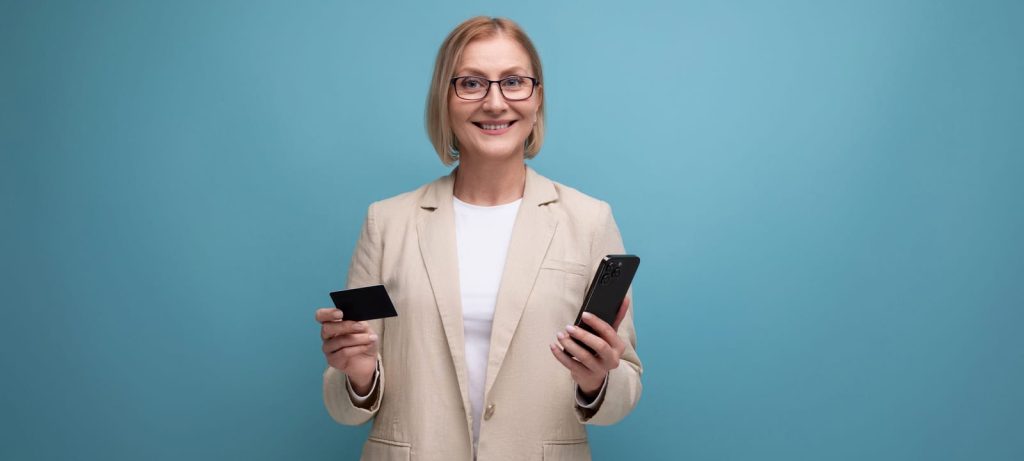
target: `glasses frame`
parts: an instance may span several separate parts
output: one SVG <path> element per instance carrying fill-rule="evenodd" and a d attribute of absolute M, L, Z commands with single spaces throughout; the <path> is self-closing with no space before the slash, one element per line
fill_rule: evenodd
<path fill-rule="evenodd" d="M 509 101 L 523 101 L 531 98 L 539 84 L 537 78 L 515 75 L 511 75 L 498 80 L 490 80 L 478 76 L 469 75 L 451 78 L 450 83 L 456 95 L 459 99 L 470 101 L 480 101 L 486 99 L 489 94 L 490 89 L 493 84 L 498 83 L 499 92 L 503 98 Z M 487 87 L 482 97 L 475 99 L 467 98 L 460 95 L 457 89 L 456 82 L 464 78 L 476 78 L 488 82 Z M 525 97 L 515 99 L 507 97 L 499 83 L 511 78 L 517 78 L 532 81 L 530 94 Z"/>

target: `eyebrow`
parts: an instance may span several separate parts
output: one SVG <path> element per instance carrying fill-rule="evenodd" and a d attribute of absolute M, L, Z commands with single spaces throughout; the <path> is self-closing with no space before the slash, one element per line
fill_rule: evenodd
<path fill-rule="evenodd" d="M 515 66 L 507 69 L 499 74 L 503 76 L 515 75 L 520 76 L 528 76 L 529 72 L 528 73 L 524 67 Z M 460 71 L 456 73 L 457 76 L 461 76 L 467 73 L 477 76 L 486 76 L 486 73 L 481 71 L 478 69 L 470 67 L 460 68 Z"/>

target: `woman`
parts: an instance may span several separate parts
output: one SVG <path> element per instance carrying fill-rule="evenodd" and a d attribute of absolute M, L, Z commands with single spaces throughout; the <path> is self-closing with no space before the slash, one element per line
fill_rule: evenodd
<path fill-rule="evenodd" d="M 608 425 L 620 420 L 634 408 L 641 393 L 641 365 L 635 351 L 635 334 L 627 295 L 614 326 L 591 316 L 585 319 L 600 335 L 569 326 L 576 317 L 591 276 L 604 255 L 623 253 L 622 241 L 608 205 L 540 175 L 524 164 L 540 150 L 544 135 L 543 82 L 540 59 L 528 37 L 512 20 L 477 17 L 460 24 L 450 33 L 438 52 L 426 112 L 428 134 L 444 164 L 459 163 L 452 173 L 418 189 L 371 205 L 351 262 L 348 288 L 385 284 L 400 315 L 370 322 L 345 321 L 338 309 L 317 309 L 328 367 L 324 374 L 324 401 L 330 415 L 341 424 L 362 424 L 373 417 L 373 429 L 363 449 L 363 459 L 484 460 L 591 459 L 584 424 Z M 591 355 L 571 339 L 576 337 L 597 352 Z"/>

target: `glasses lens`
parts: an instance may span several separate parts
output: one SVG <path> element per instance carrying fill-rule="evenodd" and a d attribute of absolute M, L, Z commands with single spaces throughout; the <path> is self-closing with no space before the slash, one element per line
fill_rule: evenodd
<path fill-rule="evenodd" d="M 500 82 L 500 87 L 503 94 L 508 100 L 520 100 L 528 98 L 532 95 L 533 89 L 533 81 L 530 79 L 518 76 L 512 76 L 504 78 Z"/>
<path fill-rule="evenodd" d="M 487 91 L 489 82 L 484 79 L 476 77 L 460 77 L 455 82 L 455 88 L 458 96 L 467 99 L 479 99 L 483 98 Z"/>

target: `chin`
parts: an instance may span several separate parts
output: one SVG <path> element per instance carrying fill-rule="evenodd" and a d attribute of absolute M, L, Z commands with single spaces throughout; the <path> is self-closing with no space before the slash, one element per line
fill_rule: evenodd
<path fill-rule="evenodd" d="M 490 139 L 485 142 L 477 143 L 468 150 L 468 151 L 477 153 L 481 158 L 498 160 L 523 155 L 523 148 L 525 140 L 517 141 L 509 141 L 501 140 L 501 141 Z"/>
<path fill-rule="evenodd" d="M 479 153 L 480 157 L 491 159 L 504 159 L 517 156 L 522 155 L 522 149 L 516 149 L 514 144 L 510 145 L 500 146 L 488 146 L 477 150 Z"/>

